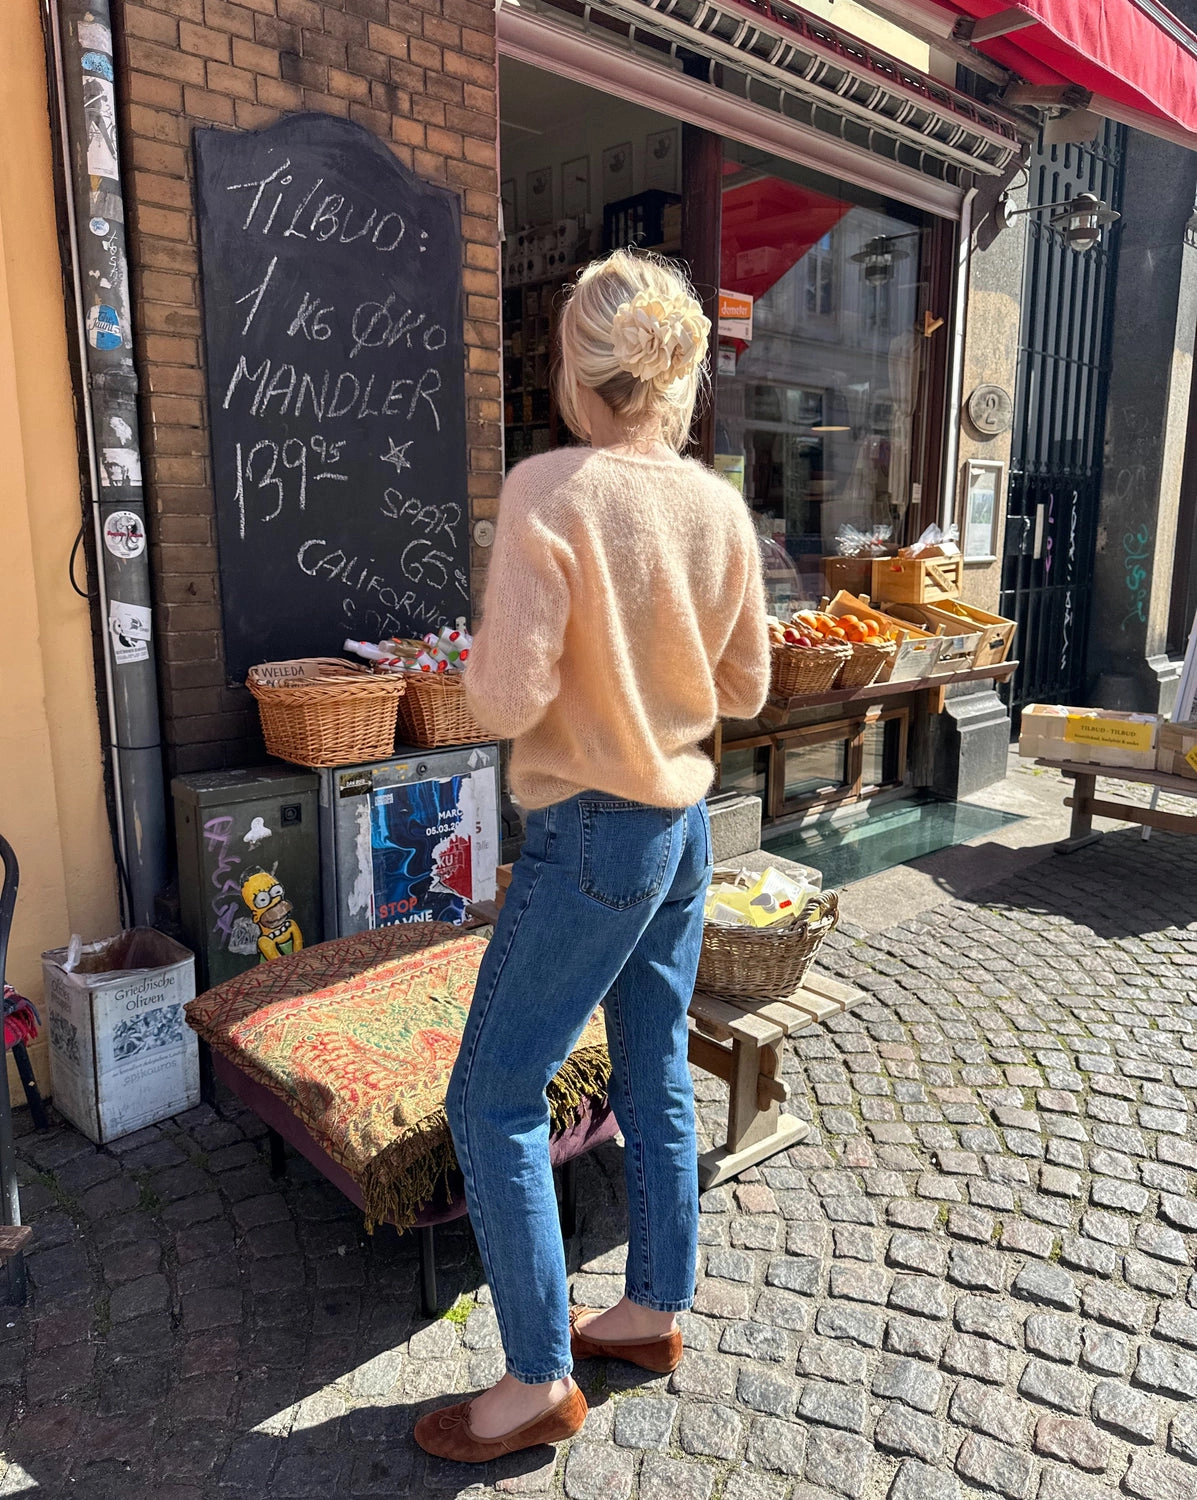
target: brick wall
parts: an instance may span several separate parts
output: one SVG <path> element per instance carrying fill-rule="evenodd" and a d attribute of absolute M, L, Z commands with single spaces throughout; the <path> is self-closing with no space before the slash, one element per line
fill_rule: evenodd
<path fill-rule="evenodd" d="M 114 2 L 137 359 L 141 383 L 146 493 L 158 615 L 157 640 L 169 769 L 172 773 L 246 764 L 262 756 L 255 706 L 245 689 L 226 686 L 221 639 L 219 585 L 206 408 L 191 134 L 193 126 L 258 129 L 290 111 L 315 110 L 353 119 L 388 143 L 395 156 L 421 177 L 455 188 L 462 199 L 470 507 L 474 518 L 495 515 L 501 470 L 501 429 L 496 141 L 496 64 L 493 0 L 135 0 Z M 479 596 L 486 554 L 474 549 L 474 593 Z"/>

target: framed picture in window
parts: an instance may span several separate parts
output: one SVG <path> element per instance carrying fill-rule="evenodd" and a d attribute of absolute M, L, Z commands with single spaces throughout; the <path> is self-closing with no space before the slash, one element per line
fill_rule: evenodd
<path fill-rule="evenodd" d="M 535 226 L 547 224 L 553 220 L 553 170 L 551 165 L 528 171 L 526 178 L 527 204 L 526 216 L 529 223 Z"/>
<path fill-rule="evenodd" d="M 997 540 L 996 533 L 1004 465 L 1000 460 L 970 460 L 965 463 L 961 548 L 964 560 L 991 561 L 997 558 Z"/>
<path fill-rule="evenodd" d="M 633 194 L 633 155 L 631 142 L 626 142 L 618 145 L 607 147 L 602 153 L 602 188 L 604 205 L 621 200 Z"/>
<path fill-rule="evenodd" d="M 680 130 L 675 126 L 661 131 L 651 132 L 645 138 L 645 186 L 649 189 L 660 189 L 670 192 L 678 191 Z"/>

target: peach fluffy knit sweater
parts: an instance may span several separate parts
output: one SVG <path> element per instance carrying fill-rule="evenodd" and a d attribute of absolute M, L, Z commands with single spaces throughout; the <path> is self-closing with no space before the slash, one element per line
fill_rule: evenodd
<path fill-rule="evenodd" d="M 464 681 L 470 708 L 487 732 L 514 741 L 510 771 L 511 791 L 526 808 L 544 807 L 589 789 L 657 806 L 684 808 L 706 795 L 714 768 L 698 747 L 720 717 L 753 718 L 763 706 L 769 682 L 769 651 L 758 547 L 745 503 L 731 486 L 693 461 L 571 446 L 528 459 L 511 470 L 503 489 L 484 612 Z"/>

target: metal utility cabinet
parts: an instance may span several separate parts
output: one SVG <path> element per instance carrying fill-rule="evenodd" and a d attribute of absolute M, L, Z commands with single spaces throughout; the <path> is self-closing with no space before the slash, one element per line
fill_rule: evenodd
<path fill-rule="evenodd" d="M 323 940 L 317 799 L 319 776 L 283 766 L 188 775 L 173 781 L 182 918 L 187 939 L 196 956 L 197 988 L 202 992 L 263 961 L 299 950 Z"/>
<path fill-rule="evenodd" d="M 388 925 L 428 921 L 462 923 L 470 901 L 492 901 L 501 840 L 497 744 L 486 744 L 434 750 L 399 747 L 395 759 L 321 772 L 320 803 L 322 873 L 326 932 L 329 939 Z"/>

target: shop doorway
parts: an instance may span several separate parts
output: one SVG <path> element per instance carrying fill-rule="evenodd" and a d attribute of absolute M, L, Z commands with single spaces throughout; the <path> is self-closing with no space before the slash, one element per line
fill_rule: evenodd
<path fill-rule="evenodd" d="M 1086 651 L 1100 492 L 1118 238 L 1116 225 L 1092 249 L 1078 256 L 1045 214 L 1030 214 L 1025 257 L 1019 357 L 1000 612 L 1018 623 L 1019 672 L 1002 690 L 1016 726 L 1026 702 L 1081 702 L 1086 685 Z M 1121 208 L 1125 128 L 1108 121 L 1092 145 L 1045 145 L 1042 136 L 1030 161 L 1029 203 L 1059 203 L 1083 191 L 1095 194 L 1117 210 Z"/>

